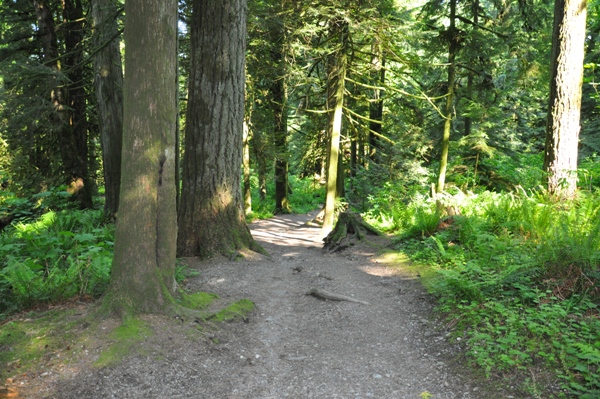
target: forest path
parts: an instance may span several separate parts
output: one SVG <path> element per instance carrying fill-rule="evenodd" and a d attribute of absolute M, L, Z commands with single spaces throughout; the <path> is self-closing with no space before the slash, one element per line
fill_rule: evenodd
<path fill-rule="evenodd" d="M 484 399 L 509 397 L 476 380 L 455 359 L 461 348 L 442 330 L 436 328 L 432 312 L 433 303 L 416 277 L 411 277 L 409 268 L 388 267 L 377 258 L 381 242 L 361 243 L 335 255 L 322 253 L 319 228 L 304 225 L 315 214 L 279 216 L 250 225 L 254 237 L 270 252 L 271 258 L 254 253 L 242 260 L 232 261 L 222 258 L 204 262 L 188 259 L 190 266 L 199 270 L 199 276 L 189 280 L 187 289 L 218 293 L 223 302 L 246 298 L 256 303 L 256 309 L 246 322 L 232 322 L 199 332 L 187 323 L 173 326 L 173 321 L 158 317 L 149 318 L 156 333 L 143 342 L 142 348 L 119 365 L 100 369 L 85 367 L 60 380 L 39 397 L 68 399 L 103 398 L 262 398 L 335 398 L 446 399 L 463 398 Z M 305 293 L 314 288 L 367 301 L 368 305 L 346 301 L 321 300 Z"/>

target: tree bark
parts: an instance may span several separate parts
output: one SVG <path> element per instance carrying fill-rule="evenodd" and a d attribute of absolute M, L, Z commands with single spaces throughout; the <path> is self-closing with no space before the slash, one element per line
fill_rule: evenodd
<path fill-rule="evenodd" d="M 191 34 L 191 68 L 189 80 L 189 101 L 186 121 L 185 150 L 183 161 L 182 193 L 179 211 L 178 255 L 206 258 L 218 254 L 229 255 L 240 247 L 258 249 L 245 222 L 240 184 L 243 138 L 246 18 L 246 0 L 225 0 L 221 2 L 209 2 L 194 0 L 193 4 Z"/>
<path fill-rule="evenodd" d="M 445 179 L 448 160 L 448 155 L 451 129 L 452 129 L 454 95 L 455 87 L 455 59 L 459 46 L 459 41 L 458 32 L 456 28 L 456 6 L 457 0 L 450 0 L 450 25 L 447 32 L 449 43 L 448 70 L 448 90 L 446 100 L 445 113 L 445 120 L 441 146 L 440 166 L 439 171 L 436 192 L 440 193 L 444 192 L 445 186 Z"/>
<path fill-rule="evenodd" d="M 169 309 L 176 286 L 174 277 L 177 230 L 175 169 L 175 144 L 177 105 L 176 68 L 177 2 L 156 0 L 128 0 L 125 5 L 126 13 L 125 41 L 127 48 L 125 57 L 126 75 L 124 82 L 124 124 L 122 168 L 119 215 L 116 228 L 115 246 L 110 285 L 106 298 L 109 308 L 125 318 L 137 313 L 162 313 Z"/>
<path fill-rule="evenodd" d="M 369 111 L 369 160 L 375 163 L 380 163 L 380 140 L 379 136 L 382 132 L 383 122 L 383 101 L 381 97 L 381 90 L 374 89 Z M 374 86 L 379 87 L 383 85 L 385 81 L 385 74 L 383 54 L 381 43 L 377 40 L 373 46 L 373 54 L 371 62 L 372 72 L 372 78 Z"/>
<path fill-rule="evenodd" d="M 553 42 L 552 46 L 550 95 L 546 134 L 546 142 L 544 168 L 547 174 L 547 183 L 549 193 L 560 198 L 569 198 L 574 196 L 577 188 L 577 172 L 578 142 L 580 127 L 580 117 L 586 23 L 587 5 L 585 0 L 556 0 L 554 12 Z"/>
<path fill-rule="evenodd" d="M 58 138 L 62 162 L 62 168 L 69 191 L 79 202 L 82 208 L 92 208 L 91 182 L 88 176 L 87 159 L 87 127 L 85 113 L 85 94 L 83 86 L 82 66 L 79 65 L 82 55 L 82 48 L 81 43 L 83 35 L 80 19 L 83 17 L 81 3 L 75 3 L 71 0 L 66 0 L 63 4 L 63 15 L 66 22 L 64 39 L 66 52 L 64 63 L 69 69 L 67 75 L 71 82 L 67 89 L 59 85 L 55 86 L 49 95 L 60 124 Z M 58 39 L 55 27 L 53 13 L 46 2 L 42 0 L 33 0 L 40 40 L 42 41 L 44 65 L 58 72 L 62 68 L 59 62 Z"/>
<path fill-rule="evenodd" d="M 108 220 L 113 219 L 118 210 L 121 173 L 121 163 L 123 120 L 123 76 L 121 56 L 118 39 L 119 35 L 116 19 L 118 10 L 115 0 L 92 0 L 93 45 L 97 52 L 94 58 L 94 79 L 98 109 L 98 120 L 100 131 L 104 172 L 105 198 L 104 212 Z"/>
<path fill-rule="evenodd" d="M 257 131 L 253 131 L 252 138 L 252 149 L 255 155 L 259 190 L 259 197 L 262 202 L 266 199 L 267 189 L 267 152 L 266 147 L 265 138 L 261 132 Z"/>
<path fill-rule="evenodd" d="M 89 176 L 88 157 L 88 144 L 84 66 L 82 62 L 84 49 L 83 44 L 84 33 L 83 24 L 83 8 L 81 0 L 63 0 L 64 39 L 65 47 L 64 63 L 69 81 L 67 100 L 67 124 L 61 133 L 61 153 L 68 191 L 76 198 L 81 208 L 93 208 L 92 196 L 94 188 L 94 184 Z"/>
<path fill-rule="evenodd" d="M 287 119 L 287 97 L 285 44 L 286 42 L 283 10 L 285 5 L 285 0 L 281 0 L 277 2 L 276 12 L 279 17 L 274 19 L 273 23 L 270 27 L 270 32 L 272 48 L 270 52 L 272 60 L 274 64 L 276 73 L 273 77 L 273 82 L 270 89 L 274 121 L 273 140 L 275 156 L 275 214 L 288 213 L 290 212 L 288 197 L 288 165 L 287 130 L 288 126 Z"/>
<path fill-rule="evenodd" d="M 340 156 L 340 139 L 341 135 L 347 56 L 346 54 L 347 26 L 344 21 L 332 21 L 332 35 L 336 35 L 339 41 L 339 47 L 331 57 L 329 64 L 328 78 L 327 103 L 327 108 L 329 112 L 328 135 L 327 183 L 326 186 L 326 198 L 325 209 L 322 228 L 322 235 L 326 237 L 333 228 L 335 208 L 335 202 L 339 188 L 338 187 L 338 175 Z"/>
<path fill-rule="evenodd" d="M 248 214 L 252 212 L 251 183 L 250 179 L 251 175 L 250 152 L 249 142 L 250 134 L 250 116 L 244 121 L 243 136 L 243 187 L 244 209 L 244 213 Z"/>

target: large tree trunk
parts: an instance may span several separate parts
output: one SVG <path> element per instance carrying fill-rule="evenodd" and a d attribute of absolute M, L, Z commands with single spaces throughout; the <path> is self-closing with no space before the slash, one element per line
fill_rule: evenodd
<path fill-rule="evenodd" d="M 118 211 L 120 186 L 123 119 L 123 76 L 117 21 L 118 10 L 115 0 L 92 0 L 92 18 L 94 31 L 93 38 L 93 45 L 97 52 L 94 57 L 94 79 L 98 109 L 98 119 L 100 131 L 104 172 L 105 194 L 105 202 L 104 211 L 107 219 L 112 219 Z"/>
<path fill-rule="evenodd" d="M 177 2 L 157 0 L 127 0 L 126 5 L 126 16 L 125 41 L 127 48 L 125 58 L 126 74 L 124 89 L 124 120 L 123 153 L 119 215 L 117 221 L 114 256 L 109 290 L 106 299 L 110 308 L 125 318 L 135 313 L 164 312 L 169 306 L 176 287 L 174 276 L 177 228 L 175 166 L 175 143 L 177 108 L 176 66 Z"/>
<path fill-rule="evenodd" d="M 548 191 L 560 198 L 568 198 L 574 196 L 577 186 L 577 172 L 578 140 L 580 128 L 580 116 L 586 22 L 587 5 L 585 0 L 556 0 L 555 4 L 551 70 L 552 76 L 550 90 L 550 96 L 546 135 L 546 144 L 544 166 L 547 176 Z"/>
<path fill-rule="evenodd" d="M 84 67 L 83 62 L 83 39 L 84 35 L 83 24 L 84 20 L 81 0 L 63 0 L 63 9 L 65 53 L 64 60 L 65 67 L 69 81 L 67 101 L 68 109 L 68 123 L 62 131 L 60 143 L 61 147 L 61 153 L 68 191 L 75 196 L 81 208 L 93 208 L 92 194 L 94 189 L 94 184 L 89 176 L 88 165 L 88 145 Z"/>
<path fill-rule="evenodd" d="M 455 90 L 455 60 L 458 49 L 459 41 L 459 33 L 456 27 L 456 6 L 457 0 L 450 0 L 450 25 L 447 32 L 449 43 L 448 70 L 448 87 L 445 110 L 444 114 L 445 118 L 444 128 L 442 137 L 440 163 L 436 192 L 440 193 L 444 192 L 445 186 L 445 180 L 448 158 L 450 135 L 452 127 L 454 94 Z"/>
<path fill-rule="evenodd" d="M 328 135 L 327 183 L 326 186 L 326 199 L 322 229 L 322 235 L 326 237 L 333 228 L 335 208 L 335 201 L 339 192 L 338 179 L 344 177 L 338 176 L 340 157 L 340 138 L 341 136 L 344 96 L 347 56 L 345 53 L 346 49 L 347 33 L 347 24 L 343 21 L 334 21 L 332 28 L 334 31 L 332 34 L 337 36 L 340 46 L 332 56 L 329 63 L 328 80 L 328 93 L 327 108 L 329 112 Z"/>
<path fill-rule="evenodd" d="M 247 247 L 259 249 L 252 238 L 244 218 L 240 185 L 240 170 L 242 159 L 243 122 L 244 114 L 244 73 L 246 25 L 246 0 L 226 0 L 219 2 L 193 1 L 191 36 L 191 68 L 189 80 L 189 100 L 187 112 L 181 203 L 179 210 L 179 228 L 178 253 L 182 256 L 197 256 L 205 258 L 218 254 L 229 255 L 239 248 Z"/>

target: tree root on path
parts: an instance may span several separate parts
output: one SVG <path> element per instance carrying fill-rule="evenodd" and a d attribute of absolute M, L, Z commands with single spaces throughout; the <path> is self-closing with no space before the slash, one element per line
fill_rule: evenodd
<path fill-rule="evenodd" d="M 331 293 L 326 291 L 315 288 L 313 288 L 307 292 L 306 295 L 310 295 L 320 299 L 326 300 L 341 301 L 346 301 L 366 305 L 370 305 L 368 302 L 359 300 L 348 296 Z"/>

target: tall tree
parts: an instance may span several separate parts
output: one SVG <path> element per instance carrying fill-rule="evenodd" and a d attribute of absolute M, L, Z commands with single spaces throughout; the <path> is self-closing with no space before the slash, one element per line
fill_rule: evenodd
<path fill-rule="evenodd" d="M 348 34 L 348 24 L 342 17 L 329 20 L 331 37 L 337 41 L 337 45 L 328 62 L 327 111 L 328 109 L 328 146 L 327 169 L 326 199 L 322 230 L 322 235 L 326 236 L 333 228 L 335 208 L 335 201 L 340 190 L 339 181 L 343 176 L 339 163 L 341 161 L 340 146 L 344 100 L 345 82 L 347 66 Z"/>
<path fill-rule="evenodd" d="M 219 2 L 193 1 L 191 39 L 191 68 L 189 82 L 189 94 L 184 145 L 182 191 L 178 217 L 179 225 L 178 253 L 182 256 L 197 256 L 205 258 L 217 254 L 230 254 L 237 249 L 245 247 L 258 249 L 245 222 L 240 185 L 240 170 L 242 159 L 244 104 L 244 64 L 246 39 L 246 0 L 226 0 Z"/>
<path fill-rule="evenodd" d="M 119 213 L 116 229 L 115 248 L 109 290 L 106 299 L 110 308 L 124 318 L 136 313 L 164 312 L 171 302 L 169 296 L 175 293 L 176 285 L 174 277 L 177 229 L 175 167 L 175 145 L 177 106 L 176 66 L 177 62 L 177 2 L 157 0 L 128 0 L 125 5 L 126 15 L 125 36 L 126 50 L 125 61 L 123 160 Z"/>
<path fill-rule="evenodd" d="M 273 143 L 275 154 L 275 213 L 288 213 L 290 210 L 288 200 L 288 150 L 287 146 L 288 126 L 287 106 L 288 96 L 287 90 L 286 51 L 285 18 L 285 14 L 286 0 L 278 0 L 274 8 L 276 15 L 269 27 L 272 48 L 270 52 L 276 73 L 270 88 L 272 109 L 274 118 L 273 139 Z"/>
<path fill-rule="evenodd" d="M 74 195 L 82 208 L 89 208 L 93 207 L 92 195 L 94 190 L 94 184 L 89 174 L 88 161 L 88 140 L 87 115 L 84 70 L 84 31 L 83 27 L 84 21 L 83 6 L 81 0 L 63 0 L 63 22 L 62 30 L 64 38 L 65 53 L 63 59 L 64 66 L 69 82 L 67 89 L 66 107 L 61 111 L 65 113 L 66 123 L 60 135 L 61 153 L 68 191 Z"/>
<path fill-rule="evenodd" d="M 547 176 L 548 192 L 562 198 L 569 198 L 575 194 L 577 186 L 577 173 L 578 142 L 580 127 L 580 115 L 583 72 L 584 49 L 586 34 L 586 24 L 587 4 L 586 0 L 555 0 L 551 64 L 551 77 L 544 166 Z"/>
<path fill-rule="evenodd" d="M 448 29 L 445 33 L 449 44 L 448 59 L 448 85 L 445 110 L 444 115 L 445 119 L 441 145 L 441 149 L 440 164 L 436 192 L 441 194 L 444 190 L 446 172 L 448 160 L 448 152 L 452 127 L 455 78 L 456 65 L 455 64 L 456 54 L 459 48 L 459 33 L 456 27 L 456 10 L 457 0 L 450 0 L 450 25 Z"/>
<path fill-rule="evenodd" d="M 116 214 L 118 209 L 120 185 L 123 119 L 123 75 L 120 49 L 118 39 L 120 35 L 117 24 L 117 17 L 120 13 L 115 0 L 91 0 L 91 10 L 93 25 L 93 43 L 96 53 L 94 57 L 94 79 L 98 112 L 98 121 L 100 132 L 104 172 L 105 194 L 105 204 L 104 209 L 107 219 L 112 219 Z"/>

